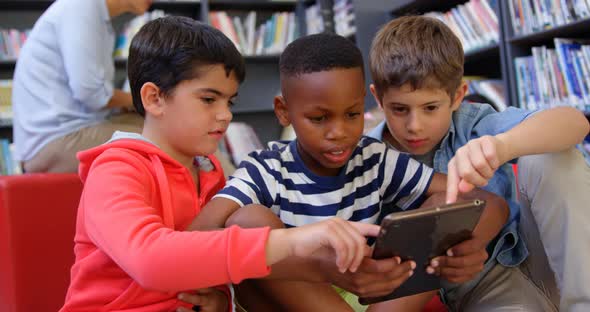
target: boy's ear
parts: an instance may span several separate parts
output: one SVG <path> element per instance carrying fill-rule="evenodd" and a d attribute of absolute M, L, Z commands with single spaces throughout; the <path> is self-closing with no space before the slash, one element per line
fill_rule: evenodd
<path fill-rule="evenodd" d="M 370 91 L 378 105 L 382 110 L 383 108 L 383 107 L 380 99 L 377 92 L 374 84 L 370 84 Z"/>
<path fill-rule="evenodd" d="M 457 110 L 462 102 L 468 90 L 468 86 L 467 82 L 464 81 L 463 80 L 455 93 L 451 108 L 453 112 L 454 111 Z"/>
<path fill-rule="evenodd" d="M 288 113 L 287 104 L 283 96 L 281 95 L 277 95 L 274 99 L 274 111 L 280 123 L 283 127 L 286 127 L 290 125 L 290 121 Z"/>
<path fill-rule="evenodd" d="M 146 115 L 148 114 L 155 117 L 159 117 L 163 115 L 165 106 L 163 101 L 160 95 L 160 90 L 158 86 L 151 82 L 146 82 L 148 83 L 144 83 L 140 91 L 141 98 L 142 102 Z"/>

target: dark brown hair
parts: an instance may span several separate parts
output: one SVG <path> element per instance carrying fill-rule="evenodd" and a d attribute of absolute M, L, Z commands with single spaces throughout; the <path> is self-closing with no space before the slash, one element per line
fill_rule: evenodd
<path fill-rule="evenodd" d="M 199 70 L 204 66 L 220 64 L 224 65 L 227 76 L 233 71 L 241 84 L 245 77 L 245 67 L 243 58 L 234 45 L 222 32 L 210 26 L 187 17 L 175 16 L 169 16 L 149 22 L 132 38 L 127 67 L 134 107 L 139 114 L 146 116 L 141 99 L 140 91 L 145 82 L 152 82 L 157 85 L 165 96 L 169 96 L 180 82 L 197 78 L 203 72 Z"/>
<path fill-rule="evenodd" d="M 413 89 L 434 88 L 444 89 L 452 97 L 460 85 L 463 74 L 464 54 L 461 42 L 451 29 L 442 22 L 433 18 L 421 16 L 406 16 L 394 19 L 380 29 L 373 40 L 370 52 L 370 69 L 372 77 L 378 96 L 382 97 L 387 88 L 394 87 L 398 88 L 409 83 Z"/>

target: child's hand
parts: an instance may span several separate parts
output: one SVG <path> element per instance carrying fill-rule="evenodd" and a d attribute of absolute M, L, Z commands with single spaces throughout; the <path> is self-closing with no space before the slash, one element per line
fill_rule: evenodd
<path fill-rule="evenodd" d="M 287 255 L 307 258 L 318 254 L 323 254 L 327 251 L 331 253 L 331 258 L 336 258 L 336 264 L 340 272 L 345 272 L 348 270 L 355 272 L 361 263 L 364 257 L 370 255 L 371 251 L 366 242 L 366 236 L 377 236 L 380 228 L 376 225 L 345 221 L 337 217 L 333 217 L 324 221 L 294 228 L 286 229 L 273 230 L 269 239 L 269 245 L 273 245 L 278 247 L 287 248 Z"/>
<path fill-rule="evenodd" d="M 377 297 L 387 295 L 396 289 L 402 284 L 411 276 L 416 266 L 415 262 L 411 261 L 401 262 L 399 257 L 377 260 L 367 257 L 365 257 L 355 273 L 350 272 L 340 273 L 332 269 L 334 265 L 323 268 L 330 272 L 329 277 L 331 283 L 358 296 L 365 297 Z"/>
<path fill-rule="evenodd" d="M 178 299 L 185 302 L 192 304 L 199 307 L 198 311 L 205 312 L 224 312 L 228 311 L 229 304 L 227 295 L 222 291 L 218 289 L 214 288 L 207 288 L 203 289 L 197 290 L 197 294 L 183 293 L 179 294 Z M 177 308 L 177 312 L 193 312 L 196 310 L 183 307 Z"/>
<path fill-rule="evenodd" d="M 471 140 L 465 145 L 458 149 L 453 158 L 449 161 L 448 168 L 447 191 L 446 202 L 451 203 L 456 201 L 459 192 L 464 193 L 471 191 L 475 186 L 480 187 L 486 186 L 488 182 L 493 176 L 495 171 L 504 163 L 509 160 L 506 155 L 505 147 L 501 140 L 493 136 L 481 136 L 483 137 Z"/>
<path fill-rule="evenodd" d="M 449 249 L 446 256 L 437 257 L 431 260 L 430 265 L 426 268 L 428 274 L 435 274 L 453 283 L 462 283 L 473 279 L 477 274 L 483 270 L 484 264 L 488 257 L 486 249 L 486 242 L 475 237 L 459 244 Z"/>

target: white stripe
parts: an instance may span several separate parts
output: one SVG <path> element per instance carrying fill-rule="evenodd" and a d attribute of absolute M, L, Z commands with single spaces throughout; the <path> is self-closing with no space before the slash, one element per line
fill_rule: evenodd
<path fill-rule="evenodd" d="M 219 198 L 223 198 L 234 201 L 235 202 L 241 207 L 245 206 L 244 203 L 243 203 L 238 199 L 236 197 L 221 193 L 220 194 L 216 194 L 216 195 L 212 197 L 212 199 Z"/>

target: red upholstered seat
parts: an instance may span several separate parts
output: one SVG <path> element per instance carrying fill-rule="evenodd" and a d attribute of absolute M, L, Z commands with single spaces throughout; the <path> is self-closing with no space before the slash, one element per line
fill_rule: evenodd
<path fill-rule="evenodd" d="M 16 176 L 0 176 L 0 311 L 6 312 L 57 311 L 63 304 L 70 277 L 69 270 L 74 261 L 73 246 L 77 208 L 82 188 L 82 183 L 76 174 L 27 174 Z"/>

